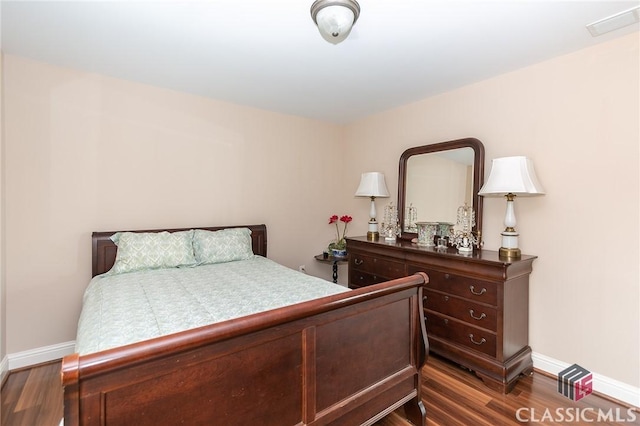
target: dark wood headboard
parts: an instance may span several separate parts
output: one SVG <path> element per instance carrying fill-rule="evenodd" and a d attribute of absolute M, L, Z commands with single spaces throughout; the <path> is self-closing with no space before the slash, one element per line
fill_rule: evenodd
<path fill-rule="evenodd" d="M 213 231 L 229 228 L 249 228 L 251 232 L 253 254 L 267 257 L 267 238 L 266 225 L 262 224 L 260 225 L 241 225 L 210 227 L 198 227 L 174 229 L 163 229 L 145 230 L 123 231 L 97 232 L 92 232 L 92 277 L 100 274 L 109 271 L 115 262 L 117 247 L 110 238 L 115 232 L 159 232 L 166 231 L 171 232 L 184 231 L 192 229 L 199 229 Z"/>

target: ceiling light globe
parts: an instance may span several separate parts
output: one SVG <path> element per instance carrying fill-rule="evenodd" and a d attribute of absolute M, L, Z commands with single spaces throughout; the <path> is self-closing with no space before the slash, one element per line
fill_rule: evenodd
<path fill-rule="evenodd" d="M 354 22 L 354 13 L 349 9 L 342 6 L 330 6 L 320 10 L 316 17 L 320 33 L 325 40 L 333 44 L 337 44 L 345 40 L 348 36 Z"/>
<path fill-rule="evenodd" d="M 359 16 L 360 10 L 359 4 L 354 0 L 316 0 L 311 7 L 311 15 L 319 30 L 322 37 L 327 41 L 333 44 L 338 44 L 346 39 Z"/>

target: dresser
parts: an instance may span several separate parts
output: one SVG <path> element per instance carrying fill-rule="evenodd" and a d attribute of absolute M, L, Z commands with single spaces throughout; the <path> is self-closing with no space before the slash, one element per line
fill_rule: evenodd
<path fill-rule="evenodd" d="M 420 247 L 408 241 L 388 243 L 383 240 L 370 241 L 365 237 L 346 238 L 349 255 L 349 288 L 357 288 L 420 272 L 426 272 L 430 278 L 424 292 L 424 308 L 430 351 L 451 360 L 472 371 L 490 387 L 505 393 L 511 390 L 520 376 L 532 374 L 531 349 L 528 344 L 528 313 L 529 277 L 535 256 L 524 255 L 518 260 L 501 260 L 496 251 L 479 250 L 470 255 L 460 255 L 455 248 L 439 249 L 428 247 Z"/>

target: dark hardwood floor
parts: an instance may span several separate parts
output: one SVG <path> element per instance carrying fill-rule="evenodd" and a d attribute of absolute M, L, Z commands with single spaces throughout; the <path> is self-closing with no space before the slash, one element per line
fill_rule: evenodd
<path fill-rule="evenodd" d="M 640 411 L 636 408 L 630 412 L 628 407 L 592 394 L 575 403 L 558 393 L 555 379 L 537 372 L 532 376 L 521 379 L 510 394 L 504 395 L 487 388 L 473 373 L 432 355 L 424 368 L 423 397 L 427 410 L 428 426 L 448 425 L 516 425 L 525 423 L 536 424 L 580 424 L 599 425 L 629 424 L 640 425 Z M 11 372 L 3 385 L 1 394 L 1 426 L 51 426 L 58 425 L 62 416 L 62 392 L 59 373 L 60 363 L 56 362 L 19 371 Z M 376 426 L 405 426 L 410 424 L 401 417 L 403 413 L 399 410 L 376 423 Z M 598 413 L 602 413 L 603 418 L 598 419 Z M 562 414 L 564 421 L 560 418 L 558 413 Z M 519 412 L 521 422 L 517 418 Z"/>
<path fill-rule="evenodd" d="M 56 362 L 37 366 L 33 368 L 10 372 L 8 377 L 2 387 L 1 394 L 0 416 L 2 426 L 47 426 L 58 425 L 63 415 L 63 396 L 60 375 L 61 362 Z"/>

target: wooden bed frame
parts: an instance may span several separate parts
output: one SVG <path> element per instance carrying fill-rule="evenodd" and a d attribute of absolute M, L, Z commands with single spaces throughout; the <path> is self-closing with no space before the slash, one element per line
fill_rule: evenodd
<path fill-rule="evenodd" d="M 160 424 L 258 425 L 369 425 L 403 405 L 409 421 L 419 426 L 425 426 L 426 411 L 421 400 L 421 373 L 428 351 L 422 304 L 422 288 L 429 278 L 423 273 L 368 287 L 214 324 L 88 355 L 71 354 L 62 360 L 65 425 Z M 114 232 L 93 233 L 93 275 L 110 270 L 115 258 L 115 246 L 108 237 Z M 251 225 L 254 253 L 266 256 L 266 225 Z M 217 230 L 223 227 L 199 229 Z"/>

